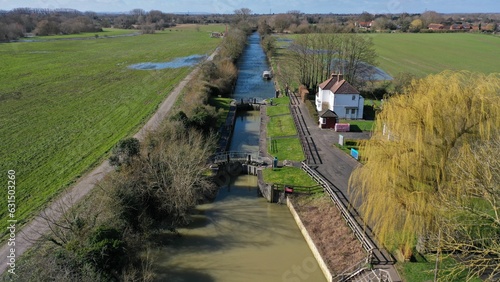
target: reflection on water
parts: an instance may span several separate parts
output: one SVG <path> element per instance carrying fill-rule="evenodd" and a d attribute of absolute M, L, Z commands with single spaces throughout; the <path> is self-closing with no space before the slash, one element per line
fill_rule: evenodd
<path fill-rule="evenodd" d="M 233 98 L 237 100 L 257 97 L 264 98 L 270 98 L 274 96 L 275 89 L 273 80 L 265 80 L 261 77 L 264 70 L 269 70 L 266 57 L 260 44 L 258 33 L 254 33 L 249 39 L 248 43 L 242 55 L 239 60 L 238 67 L 238 78 L 235 87 Z"/>
<path fill-rule="evenodd" d="M 250 111 L 238 113 L 237 117 L 235 121 L 234 133 L 232 137 L 230 147 L 230 151 L 256 152 L 258 149 L 260 130 L 260 113 L 257 111 Z"/>
<path fill-rule="evenodd" d="M 193 55 L 185 57 L 177 58 L 171 61 L 167 62 L 149 62 L 134 64 L 127 67 L 131 69 L 144 70 L 156 70 L 170 68 L 179 68 L 183 67 L 192 66 L 196 64 L 202 60 L 207 57 L 204 55 Z"/>
<path fill-rule="evenodd" d="M 172 245 L 161 250 L 157 261 L 162 262 L 157 265 L 159 275 L 156 281 L 267 281 L 271 282 L 282 281 L 326 281 L 305 242 L 286 206 L 268 203 L 262 198 L 257 198 L 256 177 L 242 175 L 228 187 L 222 188 L 215 202 L 198 206 L 195 221 L 191 226 L 179 230 L 181 237 L 175 240 Z"/>

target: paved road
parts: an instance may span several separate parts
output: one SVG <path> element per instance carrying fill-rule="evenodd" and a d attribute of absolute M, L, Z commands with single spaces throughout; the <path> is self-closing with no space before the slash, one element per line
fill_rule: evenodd
<path fill-rule="evenodd" d="M 15 250 L 16 260 L 38 240 L 51 229 L 44 218 L 59 219 L 67 208 L 72 206 L 79 201 L 91 191 L 100 180 L 113 170 L 106 159 L 105 161 L 79 179 L 77 183 L 64 192 L 36 217 L 16 232 Z M 133 136 L 142 141 L 147 133 L 156 130 L 164 119 L 173 106 L 181 91 L 199 70 L 198 66 L 176 86 L 145 125 Z M 5 241 L 0 249 L 0 275 L 7 269 L 7 257 L 10 253 L 10 248 Z M 206 60 L 212 60 L 217 51 L 216 51 Z"/>
<path fill-rule="evenodd" d="M 298 128 L 299 134 L 305 145 L 308 165 L 325 178 L 346 207 L 351 211 L 351 214 L 362 228 L 366 227 L 363 221 L 357 210 L 359 203 L 354 203 L 349 194 L 348 187 L 349 178 L 352 172 L 360 163 L 356 160 L 339 149 L 334 146 L 338 142 L 339 134 L 333 130 L 319 128 L 318 123 L 312 119 L 306 106 L 297 97 L 291 94 L 291 111 L 295 119 L 299 124 Z M 390 272 L 393 281 L 402 281 L 393 265 L 395 261 L 394 258 L 377 243 L 368 226 L 365 232 L 377 248 L 374 254 L 379 263 L 379 267 Z M 361 133 L 354 133 L 359 135 L 363 138 L 368 138 L 369 135 Z M 353 133 L 342 133 L 349 139 Z"/>

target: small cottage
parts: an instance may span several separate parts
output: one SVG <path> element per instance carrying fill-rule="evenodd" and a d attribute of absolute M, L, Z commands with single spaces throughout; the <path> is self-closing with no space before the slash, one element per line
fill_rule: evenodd
<path fill-rule="evenodd" d="M 335 124 L 337 123 L 338 119 L 338 115 L 334 112 L 329 109 L 319 113 L 319 127 L 323 129 L 331 128 L 335 128 Z"/>
<path fill-rule="evenodd" d="M 328 109 L 336 114 L 341 119 L 362 119 L 363 117 L 364 98 L 360 95 L 359 91 L 344 79 L 342 74 L 332 74 L 330 78 L 319 85 L 315 100 L 317 111 L 323 113 Z"/>

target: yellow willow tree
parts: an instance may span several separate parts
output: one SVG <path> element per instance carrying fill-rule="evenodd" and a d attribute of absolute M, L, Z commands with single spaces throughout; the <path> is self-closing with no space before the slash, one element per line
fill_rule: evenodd
<path fill-rule="evenodd" d="M 487 140 L 479 140 L 461 147 L 449 167 L 449 172 L 453 174 L 454 181 L 451 185 L 451 192 L 448 197 L 442 199 L 442 208 L 447 211 L 438 221 L 439 230 L 438 237 L 431 237 L 427 238 L 437 243 L 440 250 L 447 255 L 453 256 L 457 262 L 441 272 L 440 276 L 447 281 L 457 281 L 458 277 L 467 272 L 467 280 L 476 277 L 480 277 L 486 281 L 498 281 L 500 276 L 500 146 L 500 128 Z"/>
<path fill-rule="evenodd" d="M 448 170 L 452 160 L 456 161 L 460 148 L 478 140 L 489 140 L 494 133 L 494 129 L 500 127 L 500 74 L 485 75 L 466 72 L 445 72 L 417 80 L 413 80 L 403 95 L 397 95 L 384 102 L 383 109 L 377 116 L 377 122 L 371 139 L 360 147 L 360 153 L 366 160 L 365 164 L 354 171 L 350 180 L 350 192 L 362 203 L 360 208 L 363 215 L 372 227 L 380 240 L 389 246 L 398 246 L 405 256 L 409 257 L 418 237 L 436 233 L 436 223 L 441 213 L 445 212 L 441 205 L 441 199 L 460 194 L 453 185 L 456 176 Z"/>

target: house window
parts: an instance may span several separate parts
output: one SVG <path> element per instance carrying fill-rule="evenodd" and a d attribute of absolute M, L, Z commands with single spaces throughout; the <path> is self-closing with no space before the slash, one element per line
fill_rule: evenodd
<path fill-rule="evenodd" d="M 350 110 L 348 109 L 346 109 L 346 116 L 349 115 Z"/>
<path fill-rule="evenodd" d="M 356 109 L 351 109 L 351 114 L 354 115 L 356 114 Z"/>
<path fill-rule="evenodd" d="M 321 122 L 321 124 L 326 124 L 326 118 L 320 118 Z"/>
<path fill-rule="evenodd" d="M 356 96 L 354 94 L 352 97 L 352 100 L 355 100 L 356 98 Z"/>

